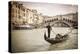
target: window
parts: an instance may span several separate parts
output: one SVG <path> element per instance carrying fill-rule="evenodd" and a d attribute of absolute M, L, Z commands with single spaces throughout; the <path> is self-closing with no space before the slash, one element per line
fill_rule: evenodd
<path fill-rule="evenodd" d="M 24 15 L 25 17 L 25 13 L 23 13 Z"/>
<path fill-rule="evenodd" d="M 18 10 L 18 14 L 20 14 L 20 10 Z"/>
<path fill-rule="evenodd" d="M 21 19 L 21 17 L 22 16 L 18 15 L 18 18 Z"/>

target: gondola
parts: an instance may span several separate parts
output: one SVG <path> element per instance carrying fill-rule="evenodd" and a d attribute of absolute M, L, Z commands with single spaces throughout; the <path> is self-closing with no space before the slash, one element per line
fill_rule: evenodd
<path fill-rule="evenodd" d="M 72 26 L 67 24 L 69 28 L 69 31 L 63 35 L 58 33 L 55 33 L 54 30 L 52 32 L 57 36 L 54 38 L 50 38 L 50 33 L 52 29 L 51 30 L 50 22 L 47 27 L 46 25 L 46 27 L 48 30 L 47 29 L 48 35 L 47 37 L 46 32 L 44 34 L 44 40 L 45 40 L 51 44 L 59 43 L 67 40 L 69 36 L 68 35 L 72 32 L 73 28 Z"/>
<path fill-rule="evenodd" d="M 67 34 L 62 36 L 63 35 L 57 34 L 55 38 L 50 38 L 46 36 L 46 33 L 44 33 L 44 39 L 51 44 L 59 43 L 64 41 L 67 40 L 68 36 Z"/>

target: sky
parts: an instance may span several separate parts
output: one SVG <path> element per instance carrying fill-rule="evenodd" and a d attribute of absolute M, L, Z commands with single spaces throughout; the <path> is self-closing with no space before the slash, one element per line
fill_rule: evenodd
<path fill-rule="evenodd" d="M 39 12 L 37 13 L 42 13 L 42 15 L 52 16 L 59 15 L 64 15 L 65 14 L 78 12 L 78 6 L 76 5 L 67 4 L 63 4 L 49 3 L 43 3 L 29 2 L 19 2 L 23 4 L 23 6 L 27 7 L 25 8 L 35 9 Z"/>

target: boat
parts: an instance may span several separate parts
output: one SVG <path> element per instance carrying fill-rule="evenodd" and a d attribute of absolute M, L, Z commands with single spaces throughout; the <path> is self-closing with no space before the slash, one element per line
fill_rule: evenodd
<path fill-rule="evenodd" d="M 47 30 L 48 29 L 47 31 L 48 35 L 46 35 L 46 31 L 45 30 L 44 36 L 44 40 L 50 43 L 50 44 L 54 44 L 62 42 L 67 40 L 69 36 L 67 35 L 70 34 L 72 32 L 73 28 L 69 25 L 69 29 L 68 30 L 70 31 L 66 32 L 63 36 L 62 33 L 55 33 L 54 30 L 52 32 L 57 36 L 55 38 L 51 38 L 50 35 L 50 31 L 53 29 L 50 30 L 51 27 L 49 23 Z M 63 31 L 63 33 L 64 33 L 64 32 Z"/>
<path fill-rule="evenodd" d="M 64 41 L 67 40 L 68 36 L 68 34 L 63 35 L 57 34 L 55 38 L 48 38 L 50 37 L 46 36 L 46 33 L 44 33 L 44 39 L 51 44 L 59 43 Z"/>

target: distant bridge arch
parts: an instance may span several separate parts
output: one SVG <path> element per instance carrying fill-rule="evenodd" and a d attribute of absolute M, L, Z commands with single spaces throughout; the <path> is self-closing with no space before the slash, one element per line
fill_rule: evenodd
<path fill-rule="evenodd" d="M 53 26 L 57 25 L 56 24 L 60 26 L 64 26 L 64 25 L 68 27 L 72 27 L 72 23 L 62 20 L 63 21 L 58 20 L 56 21 L 49 23 Z"/>
<path fill-rule="evenodd" d="M 73 25 L 73 23 L 69 20 L 63 20 L 65 19 L 61 20 L 55 19 L 57 20 L 49 20 L 45 22 L 45 27 L 49 22 L 51 26 L 55 26 L 55 24 L 60 25 L 61 23 L 61 26 L 65 25 L 69 27 L 72 27 Z"/>

